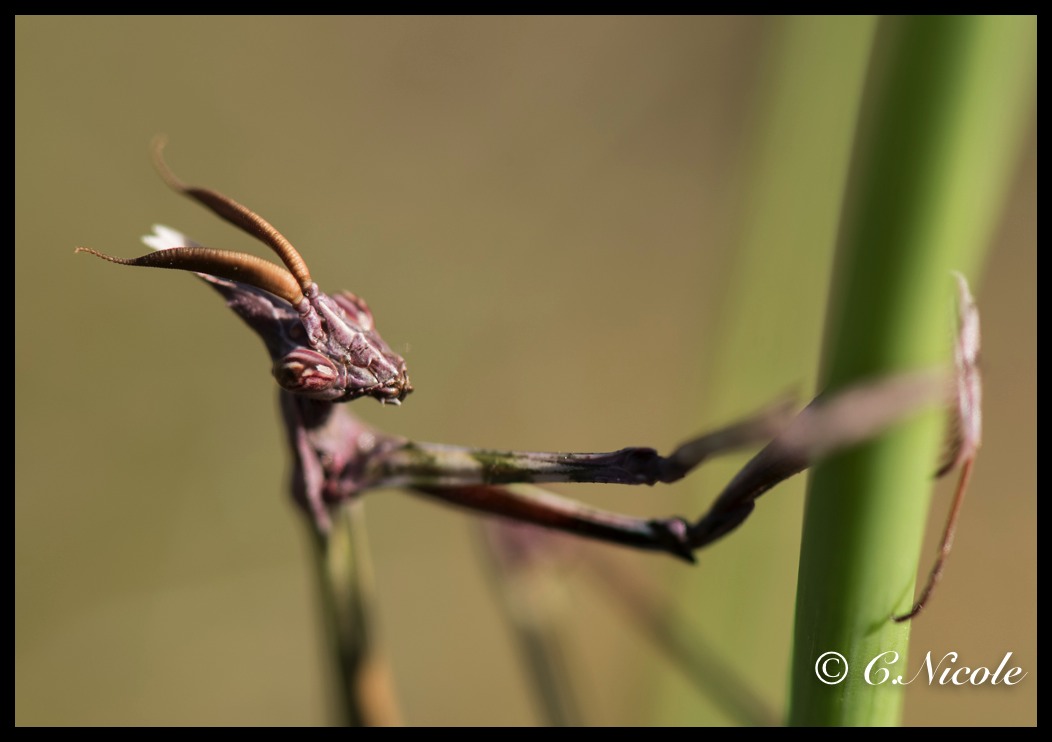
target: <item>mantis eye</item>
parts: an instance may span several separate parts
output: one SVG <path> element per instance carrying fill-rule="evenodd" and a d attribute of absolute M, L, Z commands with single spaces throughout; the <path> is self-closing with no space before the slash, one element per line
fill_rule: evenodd
<path fill-rule="evenodd" d="M 289 392 L 322 399 L 335 399 L 343 394 L 340 371 L 334 363 L 325 356 L 310 349 L 298 348 L 275 362 L 272 372 L 279 385 Z"/>

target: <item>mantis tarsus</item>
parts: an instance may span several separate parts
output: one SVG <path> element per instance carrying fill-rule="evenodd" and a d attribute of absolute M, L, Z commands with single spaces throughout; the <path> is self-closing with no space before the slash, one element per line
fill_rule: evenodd
<path fill-rule="evenodd" d="M 370 395 L 382 403 L 400 404 L 412 390 L 405 362 L 379 335 L 367 303 L 349 292 L 325 294 L 314 282 L 303 258 L 287 239 L 264 219 L 235 201 L 212 190 L 187 185 L 173 174 L 162 158 L 163 140 L 154 147 L 155 165 L 167 184 L 272 248 L 284 265 L 280 266 L 249 254 L 203 247 L 176 231 L 162 226 L 143 240 L 156 251 L 134 259 L 116 258 L 88 248 L 76 248 L 118 264 L 192 271 L 212 286 L 262 339 L 271 356 L 273 374 L 280 386 L 281 408 L 294 460 L 292 491 L 322 537 L 331 530 L 333 507 L 374 488 L 394 486 L 479 511 L 636 548 L 662 551 L 693 563 L 695 552 L 736 528 L 748 517 L 760 495 L 821 457 L 867 439 L 916 410 L 942 400 L 947 380 L 941 372 L 916 372 L 872 381 L 828 398 L 819 397 L 795 416 L 789 403 L 774 403 L 739 421 L 688 441 L 664 457 L 651 448 L 633 447 L 607 453 L 552 453 L 496 451 L 415 442 L 368 427 L 339 403 Z M 682 478 L 712 455 L 767 443 L 724 488 L 707 513 L 693 523 L 681 517 L 641 519 L 595 509 L 552 494 L 525 493 L 510 486 L 517 483 L 584 482 L 654 485 Z M 957 352 L 956 408 L 959 436 L 951 458 L 954 463 L 970 462 L 978 441 L 978 378 L 974 371 L 979 336 L 975 324 L 973 349 Z M 962 299 L 962 329 L 975 308 Z"/>

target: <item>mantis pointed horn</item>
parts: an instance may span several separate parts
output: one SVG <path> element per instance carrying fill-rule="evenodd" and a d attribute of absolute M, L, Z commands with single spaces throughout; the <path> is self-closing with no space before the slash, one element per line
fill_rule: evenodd
<path fill-rule="evenodd" d="M 304 293 L 313 282 L 307 266 L 301 255 L 283 235 L 267 221 L 246 207 L 230 198 L 210 189 L 187 185 L 174 174 L 163 159 L 163 150 L 168 138 L 159 136 L 154 139 L 152 147 L 155 167 L 162 178 L 172 189 L 194 199 L 222 218 L 268 245 L 280 258 Z"/>
<path fill-rule="evenodd" d="M 90 248 L 76 247 L 75 252 L 84 252 L 116 264 L 141 267 L 163 268 L 203 273 L 247 284 L 274 294 L 297 306 L 304 298 L 300 285 L 290 272 L 276 265 L 251 254 L 201 247 L 177 247 L 151 253 L 132 259 L 115 257 Z"/>

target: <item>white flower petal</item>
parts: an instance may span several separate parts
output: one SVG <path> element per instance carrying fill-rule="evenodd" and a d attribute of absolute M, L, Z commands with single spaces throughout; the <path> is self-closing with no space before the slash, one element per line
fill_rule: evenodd
<path fill-rule="evenodd" d="M 153 234 L 147 235 L 142 237 L 142 242 L 152 249 L 157 250 L 163 250 L 178 247 L 198 247 L 200 245 L 179 231 L 163 225 L 153 225 Z"/>

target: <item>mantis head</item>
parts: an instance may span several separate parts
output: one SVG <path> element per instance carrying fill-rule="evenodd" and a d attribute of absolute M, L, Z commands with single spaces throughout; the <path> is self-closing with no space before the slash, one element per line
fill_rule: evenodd
<path fill-rule="evenodd" d="M 291 393 L 325 401 L 342 402 L 369 395 L 382 403 L 399 404 L 412 389 L 404 360 L 390 348 L 375 329 L 374 319 L 365 301 L 346 291 L 330 296 L 319 291 L 298 251 L 269 223 L 237 202 L 212 190 L 185 185 L 171 172 L 162 158 L 163 139 L 156 141 L 154 151 L 156 167 L 164 180 L 175 190 L 197 200 L 219 216 L 264 242 L 280 257 L 283 267 L 246 253 L 203 247 L 173 229 L 158 226 L 143 242 L 157 251 L 134 259 L 117 258 L 88 248 L 78 247 L 76 252 L 86 252 L 116 264 L 190 271 L 207 281 L 226 298 L 228 305 L 260 335 L 272 356 L 274 376 L 282 388 Z"/>

